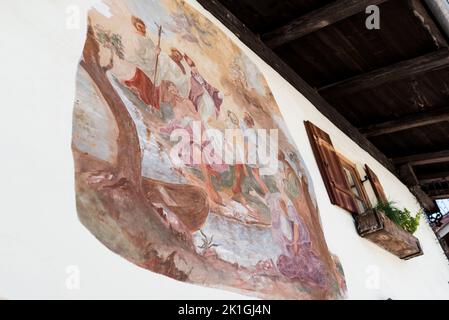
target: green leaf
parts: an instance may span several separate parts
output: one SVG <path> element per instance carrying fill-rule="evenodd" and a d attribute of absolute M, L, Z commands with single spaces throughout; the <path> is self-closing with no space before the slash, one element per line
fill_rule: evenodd
<path fill-rule="evenodd" d="M 411 234 L 415 233 L 419 225 L 422 214 L 422 209 L 413 217 L 408 209 L 404 208 L 403 211 L 395 206 L 394 202 L 386 202 L 384 203 L 379 203 L 376 207 L 377 210 L 384 212 L 386 216 L 390 219 L 396 224 Z"/>

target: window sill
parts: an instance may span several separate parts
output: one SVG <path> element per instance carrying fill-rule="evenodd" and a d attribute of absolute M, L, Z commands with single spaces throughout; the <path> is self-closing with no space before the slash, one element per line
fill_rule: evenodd
<path fill-rule="evenodd" d="M 383 214 L 385 213 L 372 209 L 363 214 L 355 216 L 356 226 L 358 232 L 360 236 L 367 239 L 395 255 L 401 259 L 406 260 L 423 255 L 419 240 L 411 234 L 401 228 L 388 218 Z"/>

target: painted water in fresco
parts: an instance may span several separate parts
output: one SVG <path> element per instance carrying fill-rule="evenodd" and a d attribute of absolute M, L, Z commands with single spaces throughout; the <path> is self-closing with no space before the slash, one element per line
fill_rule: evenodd
<path fill-rule="evenodd" d="M 181 0 L 107 0 L 89 12 L 87 37 L 77 77 L 77 91 L 73 125 L 73 150 L 76 167 L 77 208 L 80 220 L 106 247 L 138 266 L 181 281 L 230 290 L 267 299 L 343 299 L 346 290 L 343 272 L 337 258 L 329 252 L 323 233 L 311 180 L 298 150 L 292 141 L 278 107 L 263 76 L 254 63 L 214 24 Z M 221 160 L 216 135 L 206 133 L 234 129 L 255 133 L 251 129 L 277 130 L 276 170 L 264 175 L 257 163 L 215 161 L 194 163 L 175 162 L 170 154 L 177 143 L 171 135 L 181 129 L 190 134 L 195 130 L 193 124 L 199 124 L 205 135 L 202 141 L 189 140 L 188 146 L 204 159 L 210 154 Z M 248 153 L 247 145 L 257 140 L 253 134 L 244 134 L 244 144 L 224 145 L 242 154 Z"/>

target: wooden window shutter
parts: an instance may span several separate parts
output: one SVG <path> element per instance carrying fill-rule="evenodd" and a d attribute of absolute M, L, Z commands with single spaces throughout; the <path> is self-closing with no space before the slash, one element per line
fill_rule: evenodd
<path fill-rule="evenodd" d="M 382 186 L 376 174 L 372 171 L 368 165 L 365 165 L 366 173 L 367 171 L 367 176 L 371 184 L 377 199 L 380 202 L 386 202 L 388 201 L 387 197 L 386 197 Z"/>
<path fill-rule="evenodd" d="M 307 121 L 305 123 L 310 142 L 321 174 L 331 201 L 331 203 L 336 205 L 353 213 L 358 213 L 357 207 L 353 199 L 353 195 L 347 182 L 337 153 L 334 148 L 330 138 L 328 134 L 311 123 L 311 122 Z"/>

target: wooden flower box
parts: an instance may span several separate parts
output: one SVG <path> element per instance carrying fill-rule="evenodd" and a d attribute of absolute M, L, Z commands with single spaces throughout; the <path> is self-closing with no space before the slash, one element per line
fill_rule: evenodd
<path fill-rule="evenodd" d="M 398 226 L 383 213 L 383 212 L 371 209 L 366 212 L 355 216 L 356 227 L 360 236 L 365 238 L 378 245 L 401 259 L 406 260 L 422 255 L 424 255 L 418 239 L 408 232 Z"/>

